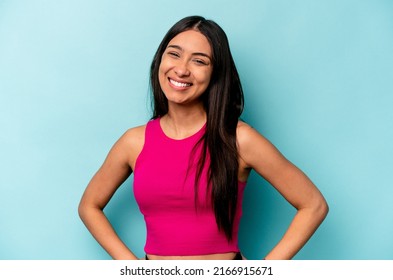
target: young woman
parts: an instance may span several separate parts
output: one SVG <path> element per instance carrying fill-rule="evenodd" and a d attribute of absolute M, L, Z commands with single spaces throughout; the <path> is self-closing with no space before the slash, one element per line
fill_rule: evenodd
<path fill-rule="evenodd" d="M 147 259 L 242 259 L 238 245 L 238 232 L 241 214 L 243 191 L 252 168 L 275 187 L 298 211 L 279 243 L 266 255 L 265 259 L 291 259 L 304 245 L 327 215 L 328 207 L 324 197 L 306 175 L 285 158 L 270 142 L 247 124 L 239 120 L 243 107 L 243 92 L 225 33 L 216 23 L 198 16 L 181 19 L 167 33 L 155 54 L 151 67 L 151 86 L 154 99 L 154 115 L 146 125 L 130 129 L 115 143 L 103 164 L 88 185 L 80 202 L 79 215 L 91 233 L 106 251 L 115 259 L 139 259 L 118 237 L 103 211 L 113 194 L 129 175 L 134 172 L 134 193 L 140 209 L 145 218 L 147 230 L 145 249 Z"/>

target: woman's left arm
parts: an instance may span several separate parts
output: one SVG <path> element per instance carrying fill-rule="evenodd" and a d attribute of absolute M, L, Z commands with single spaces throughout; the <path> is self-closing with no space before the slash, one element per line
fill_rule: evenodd
<path fill-rule="evenodd" d="M 297 212 L 282 238 L 270 252 L 266 255 L 265 259 L 291 259 L 305 244 L 310 238 L 325 218 L 328 212 L 328 206 L 323 196 L 318 189 L 304 173 L 289 161 L 265 138 L 255 130 L 246 124 L 239 122 L 237 133 L 238 146 L 240 159 L 244 169 L 252 168 L 265 179 L 292 205 L 297 209 Z"/>

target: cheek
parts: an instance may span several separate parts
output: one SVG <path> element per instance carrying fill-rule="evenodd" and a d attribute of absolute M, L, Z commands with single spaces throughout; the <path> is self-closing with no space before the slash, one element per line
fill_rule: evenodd
<path fill-rule="evenodd" d="M 168 71 L 170 67 L 170 62 L 166 57 L 162 57 L 159 68 L 159 72 L 163 72 L 164 73 Z"/>
<path fill-rule="evenodd" d="M 205 84 L 208 85 L 210 84 L 211 78 L 211 73 L 212 75 L 211 71 L 206 71 L 208 72 L 203 73 L 203 75 L 200 75 L 200 82 Z"/>
<path fill-rule="evenodd" d="M 166 71 L 165 70 L 163 66 L 162 68 L 162 64 L 161 64 L 158 70 L 158 78 L 161 88 L 163 83 L 166 80 L 165 75 Z"/>

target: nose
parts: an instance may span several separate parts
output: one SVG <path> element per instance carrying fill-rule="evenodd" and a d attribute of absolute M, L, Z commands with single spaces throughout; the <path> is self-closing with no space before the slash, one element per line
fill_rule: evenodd
<path fill-rule="evenodd" d="M 189 76 L 190 74 L 190 70 L 189 72 L 187 61 L 183 60 L 179 60 L 175 67 L 174 72 L 175 72 L 177 76 L 182 77 Z"/>

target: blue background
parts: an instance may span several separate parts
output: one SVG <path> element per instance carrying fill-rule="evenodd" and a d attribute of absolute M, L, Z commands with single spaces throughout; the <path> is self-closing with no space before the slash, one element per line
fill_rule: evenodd
<path fill-rule="evenodd" d="M 324 194 L 330 205 L 328 217 L 310 241 L 295 258 L 300 259 L 393 259 L 393 192 L 392 183 L 393 157 L 393 2 L 388 0 L 304 1 L 269 0 L 216 1 L 206 0 L 186 2 L 178 0 L 160 1 L 147 0 L 141 1 L 50 0 L 22 1 L 1 0 L 0 8 L 0 259 L 109 259 L 85 228 L 77 215 L 77 206 L 86 185 L 101 164 L 110 148 L 127 128 L 146 123 L 151 113 L 148 92 L 148 71 L 153 54 L 165 33 L 181 17 L 197 14 L 215 20 L 227 33 L 245 91 L 246 105 L 243 118 L 274 143 L 285 156 L 307 173 Z M 243 220 L 241 224 L 240 245 L 245 256 L 251 259 L 262 258 L 281 237 L 294 213 L 294 209 L 268 184 L 253 172 L 246 189 Z M 144 221 L 132 197 L 132 177 L 121 186 L 105 210 L 119 234 L 135 253 L 142 257 L 145 234 Z"/>

